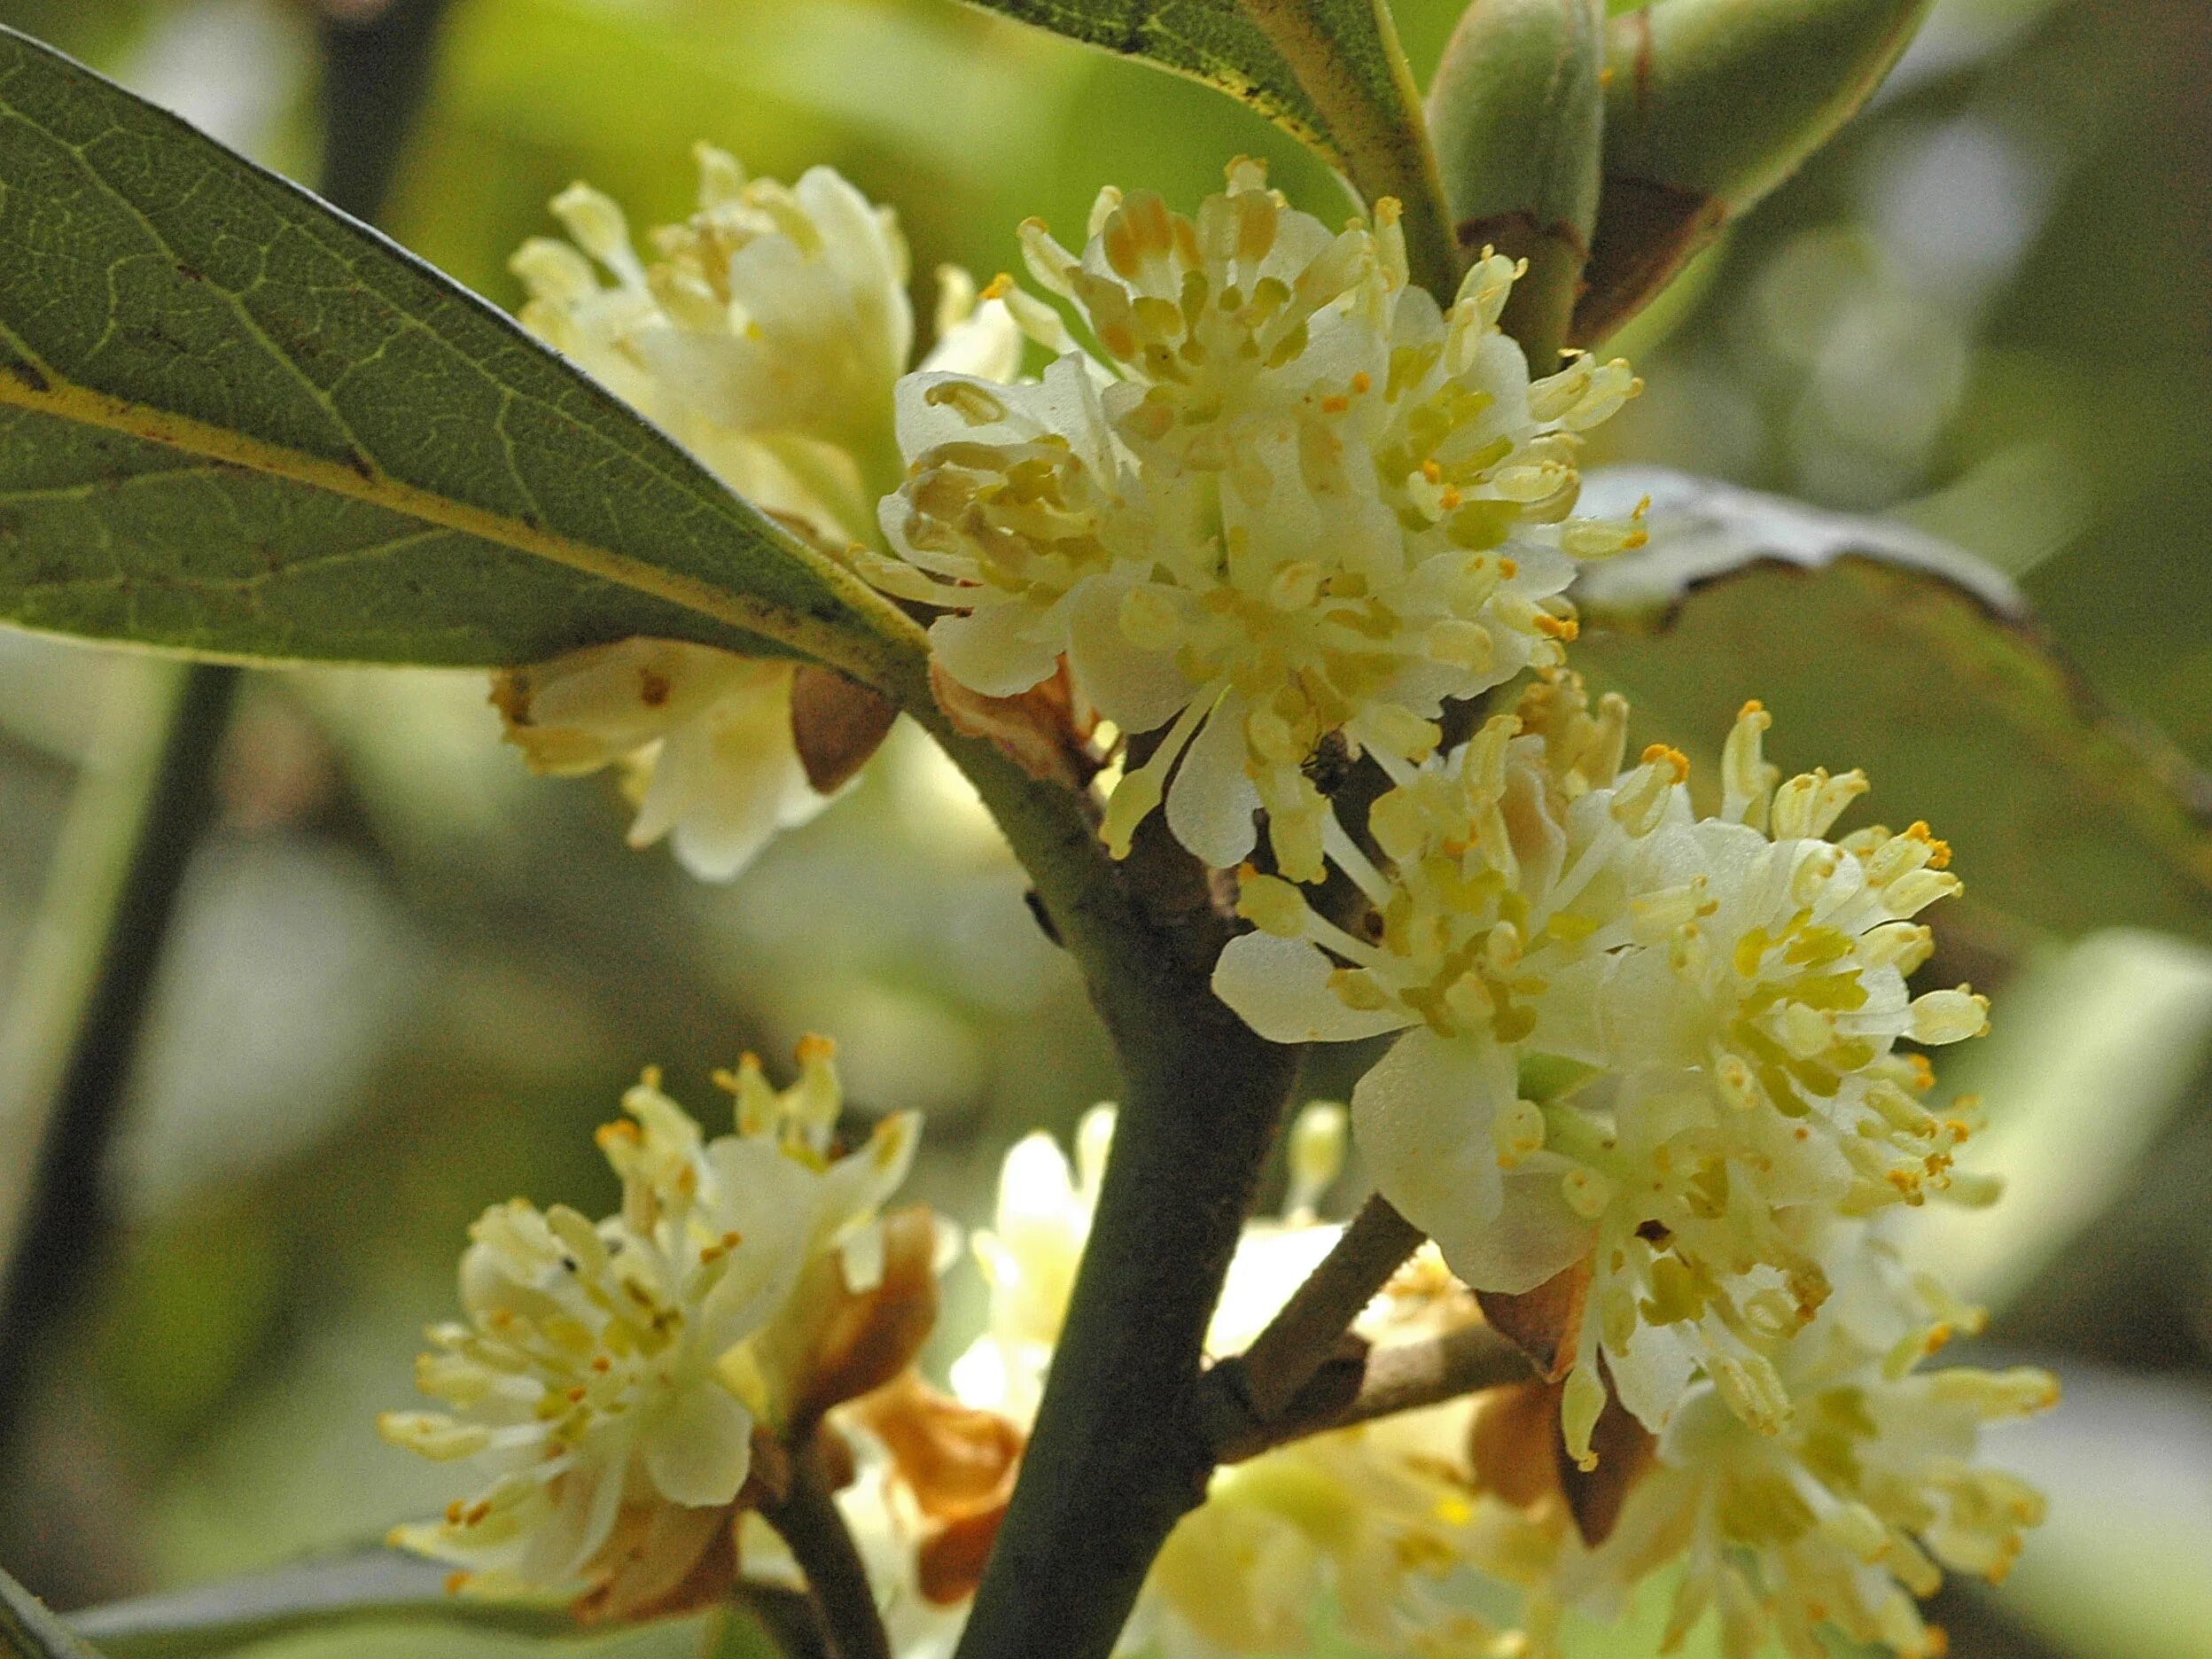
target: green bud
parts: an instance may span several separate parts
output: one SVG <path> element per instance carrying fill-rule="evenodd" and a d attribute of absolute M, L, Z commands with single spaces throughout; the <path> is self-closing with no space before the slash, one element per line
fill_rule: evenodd
<path fill-rule="evenodd" d="M 1788 177 L 1865 103 L 1910 41 L 1928 9 L 1929 0 L 1660 0 L 1613 19 L 1607 32 L 1602 195 L 1585 292 L 1576 308 L 1571 337 L 1584 346 L 1601 340 L 1641 309 L 1721 228 Z"/>
<path fill-rule="evenodd" d="M 1567 336 L 1599 206 L 1604 32 L 1602 0 L 1472 0 L 1451 38 L 1428 97 L 1428 118 L 1457 238 L 1463 256 L 1476 257 L 1485 245 L 1529 264 L 1500 319 L 1501 326 L 1522 344 L 1535 374 L 1551 373 Z"/>

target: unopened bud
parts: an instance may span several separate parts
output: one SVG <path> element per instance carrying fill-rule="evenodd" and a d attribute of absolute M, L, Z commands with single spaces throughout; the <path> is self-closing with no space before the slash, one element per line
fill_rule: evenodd
<path fill-rule="evenodd" d="M 1427 100 L 1429 127 L 1460 245 L 1468 251 L 1489 246 L 1527 265 L 1499 320 L 1502 330 L 1520 342 L 1538 378 L 1554 369 L 1567 331 L 1598 212 L 1603 104 L 1604 8 L 1597 0 L 1471 0 L 1448 43 Z"/>

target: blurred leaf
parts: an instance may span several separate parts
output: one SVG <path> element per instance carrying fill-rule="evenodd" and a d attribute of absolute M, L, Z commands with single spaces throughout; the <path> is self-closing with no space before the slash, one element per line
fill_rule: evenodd
<path fill-rule="evenodd" d="M 110 1659 L 178 1659 L 224 1652 L 287 1633 L 381 1621 L 428 1621 L 448 1626 L 540 1636 L 574 1635 L 578 1627 L 564 1604 L 555 1601 L 502 1602 L 451 1595 L 444 1589 L 449 1569 L 430 1561 L 376 1549 L 184 1590 L 112 1603 L 71 1616 L 72 1627 L 100 1642 Z"/>
<path fill-rule="evenodd" d="M 2059 1409 L 1990 1436 L 1990 1461 L 2017 1470 L 2049 1499 L 2049 1515 L 2029 1539 L 2017 1568 L 1993 1594 L 1999 1605 L 2059 1644 L 2056 1650 L 2086 1659 L 2212 1659 L 2212 1399 L 2194 1377 L 2132 1375 L 2061 1359 L 2058 1367 L 2065 1395 Z M 1984 1645 L 1983 1653 L 2017 1651 Z"/>
<path fill-rule="evenodd" d="M 750 651 L 815 656 L 878 684 L 895 675 L 911 629 L 851 576 L 773 529 L 661 434 L 486 305 L 354 222 L 52 51 L 9 31 L 0 41 L 0 614 L 34 627 L 234 656 L 479 665 L 536 659 L 582 643 L 638 634 L 686 637 Z"/>
<path fill-rule="evenodd" d="M 10 1659 L 100 1659 L 97 1651 L 67 1630 L 39 1601 L 4 1571 L 0 1571 L 0 1647 Z"/>
<path fill-rule="evenodd" d="M 973 4 L 1119 55 L 1137 58 L 1217 87 L 1284 127 L 1331 161 L 1367 203 L 1392 196 L 1406 206 L 1408 253 L 1415 278 L 1447 298 L 1456 278 L 1440 184 L 1415 89 L 1385 0 L 972 0 Z"/>
<path fill-rule="evenodd" d="M 1899 522 L 1829 511 L 1797 502 L 1663 468 L 1621 465 L 1590 475 L 1581 506 L 1594 514 L 1624 514 L 1648 497 L 1650 542 L 1636 554 L 1585 566 L 1573 594 L 1585 626 L 1637 632 L 1661 632 L 1671 625 L 1677 606 L 1698 587 L 1761 563 L 1816 570 L 1853 555 L 1932 576 L 1965 591 L 2001 619 L 2018 624 L 2028 619 L 2027 602 L 2005 575 L 1946 541 Z"/>
<path fill-rule="evenodd" d="M 1992 1127 L 1972 1143 L 1966 1161 L 1974 1169 L 2003 1172 L 2006 1196 L 1990 1212 L 1935 1207 L 1915 1217 L 1915 1253 L 1944 1263 L 1946 1278 L 1967 1299 L 1999 1309 L 2022 1289 L 2127 1190 L 2137 1165 L 2173 1112 L 2187 1100 L 2212 1035 L 2212 953 L 2168 937 L 2130 931 L 2101 932 L 2036 965 L 2000 997 L 1990 1038 L 1962 1053 L 1944 1076 L 1988 1099 Z"/>
<path fill-rule="evenodd" d="M 1954 843 L 1971 904 L 1981 911 L 2067 935 L 2130 923 L 2212 939 L 2212 788 L 2161 736 L 2101 705 L 2028 618 L 2008 581 L 1943 543 L 1892 524 L 1844 518 L 1731 487 L 1641 469 L 1594 474 L 1585 501 L 1597 512 L 1625 511 L 1645 492 L 1654 496 L 1649 548 L 1588 572 L 1576 592 L 1587 627 L 1575 660 L 1593 683 L 1626 692 L 1638 710 L 1637 735 L 1714 752 L 1743 701 L 1759 697 L 1776 715 L 1769 746 L 1785 767 L 1863 766 L 1873 781 L 1876 810 L 1893 825 L 1926 817 Z"/>
<path fill-rule="evenodd" d="M 97 1640 L 108 1659 L 198 1659 L 289 1635 L 398 1622 L 434 1624 L 441 1630 L 539 1638 L 574 1638 L 583 1633 L 564 1601 L 555 1599 L 499 1601 L 450 1594 L 446 1589 L 448 1569 L 436 1562 L 378 1548 L 91 1608 L 70 1616 L 73 1629 Z M 803 1594 L 763 1585 L 740 1585 L 739 1601 L 710 1620 L 714 1654 L 773 1655 L 781 1651 L 767 1632 L 811 1627 L 813 1615 Z M 81 1645 L 69 1654 L 72 1659 L 88 1651 Z"/>

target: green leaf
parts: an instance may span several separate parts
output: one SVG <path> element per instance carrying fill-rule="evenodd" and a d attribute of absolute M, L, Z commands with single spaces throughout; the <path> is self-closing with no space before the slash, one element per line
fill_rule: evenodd
<path fill-rule="evenodd" d="M 43 46 L 0 29 L 0 617 L 27 627 L 235 658 L 483 665 L 533 661 L 579 645 L 636 635 L 688 638 L 744 651 L 812 657 L 885 689 L 913 682 L 921 659 L 917 631 L 847 572 L 774 527 L 628 408 L 479 300 L 375 233 Z"/>
<path fill-rule="evenodd" d="M 0 1571 L 0 1654 L 10 1659 L 102 1659 L 97 1651 L 68 1630 L 40 1601 L 4 1571 Z"/>
<path fill-rule="evenodd" d="M 71 1616 L 74 1629 L 99 1642 L 110 1659 L 183 1659 L 222 1653 L 284 1634 L 380 1622 L 429 1621 L 448 1626 L 533 1636 L 575 1635 L 579 1626 L 558 1601 L 495 1601 L 447 1593 L 448 1569 L 432 1562 L 378 1548 L 98 1607 Z"/>
<path fill-rule="evenodd" d="M 391 1624 L 435 1624 L 442 1629 L 527 1638 L 575 1638 L 584 1632 L 560 1598 L 494 1600 L 447 1593 L 448 1569 L 437 1563 L 379 1547 L 91 1608 L 69 1616 L 74 1631 L 97 1640 L 107 1659 L 200 1659 L 291 1634 Z M 755 1655 L 808 1651 L 802 1638 L 816 1627 L 805 1594 L 766 1585 L 740 1585 L 736 1601 L 709 1616 L 708 1627 L 721 1653 Z"/>
<path fill-rule="evenodd" d="M 1244 102 L 1310 145 L 1344 174 L 1364 202 L 1395 197 L 1405 208 L 1408 254 L 1415 279 L 1448 301 L 1457 282 L 1458 261 L 1452 247 L 1435 158 L 1429 145 L 1420 101 L 1385 0 L 971 0 L 972 4 L 1098 48 L 1143 60 L 1213 86 Z"/>
<path fill-rule="evenodd" d="M 1586 289 L 1576 308 L 1573 337 L 1585 346 L 1605 339 L 1646 306 L 1723 227 L 1788 177 L 1862 106 L 1888 74 L 1927 14 L 1931 0 L 1668 0 L 1613 18 L 1608 32 L 1602 194 Z"/>
<path fill-rule="evenodd" d="M 1945 1063 L 1944 1084 L 1981 1094 L 1990 1106 L 1990 1126 L 1975 1136 L 1963 1159 L 1969 1169 L 2002 1173 L 2006 1196 L 1991 1210 L 1976 1212 L 1936 1204 L 1912 1217 L 1914 1254 L 1944 1263 L 1945 1280 L 1967 1300 L 2001 1310 L 2129 1190 L 2138 1166 L 2177 1109 L 2189 1102 L 2212 1036 L 2212 952 L 2176 939 L 2129 929 L 2092 934 L 2070 948 L 2041 955 L 1995 1001 L 1990 1035 Z"/>
<path fill-rule="evenodd" d="M 1939 939 L 2010 953 L 2023 927 L 2071 936 L 2117 923 L 2151 926 L 2212 939 L 2212 788 L 2161 736 L 2106 708 L 2076 677 L 2003 577 L 1943 543 L 1897 526 L 1830 514 L 1722 485 L 1642 469 L 1593 474 L 1585 502 L 1595 511 L 1624 511 L 1647 492 L 1654 498 L 1648 548 L 1588 572 L 1576 591 L 1585 627 L 1574 662 L 1594 684 L 1626 692 L 1636 709 L 1632 744 L 1660 739 L 1714 756 L 1739 706 L 1756 697 L 1774 713 L 1768 748 L 1785 770 L 1863 767 L 1873 781 L 1872 814 L 1896 827 L 1924 818 L 1951 843 L 1967 890 L 1963 913 Z"/>

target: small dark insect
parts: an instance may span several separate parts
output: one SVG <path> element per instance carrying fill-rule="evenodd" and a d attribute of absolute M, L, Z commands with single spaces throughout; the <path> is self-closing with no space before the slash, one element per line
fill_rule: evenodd
<path fill-rule="evenodd" d="M 1303 767 L 1305 775 L 1323 795 L 1334 794 L 1347 779 L 1354 763 L 1347 741 L 1340 730 L 1326 734 Z"/>

